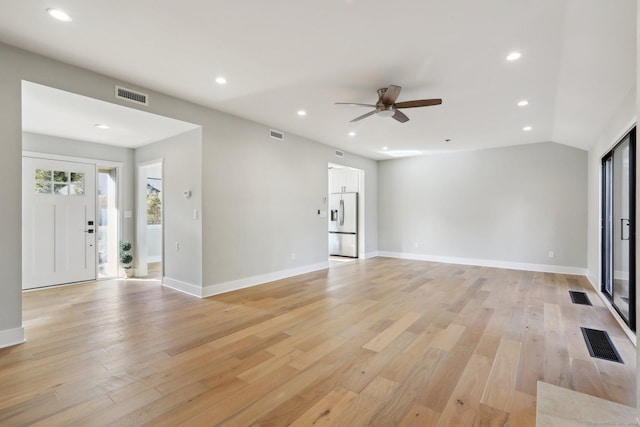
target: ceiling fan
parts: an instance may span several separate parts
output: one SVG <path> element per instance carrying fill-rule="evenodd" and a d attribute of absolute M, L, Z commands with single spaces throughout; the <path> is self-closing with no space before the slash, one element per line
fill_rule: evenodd
<path fill-rule="evenodd" d="M 430 99 L 407 101 L 395 103 L 399 95 L 401 90 L 400 86 L 391 85 L 387 88 L 378 89 L 378 102 L 375 104 L 349 103 L 337 102 L 336 105 L 363 106 L 375 108 L 374 110 L 369 112 L 354 119 L 350 122 L 356 122 L 372 115 L 376 114 L 381 117 L 392 117 L 396 120 L 402 123 L 409 121 L 409 118 L 402 112 L 398 109 L 408 108 L 423 107 L 427 106 L 438 105 L 442 103 L 442 99 Z"/>

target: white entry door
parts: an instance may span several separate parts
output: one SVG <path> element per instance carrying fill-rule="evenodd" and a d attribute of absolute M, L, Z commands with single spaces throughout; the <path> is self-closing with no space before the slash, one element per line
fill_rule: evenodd
<path fill-rule="evenodd" d="M 92 164 L 35 158 L 23 157 L 23 223 L 22 227 L 23 243 L 23 289 L 27 289 L 96 279 L 95 175 L 96 167 Z"/>

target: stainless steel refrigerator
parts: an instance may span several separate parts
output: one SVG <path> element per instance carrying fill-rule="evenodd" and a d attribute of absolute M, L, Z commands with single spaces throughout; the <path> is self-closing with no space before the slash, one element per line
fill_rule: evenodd
<path fill-rule="evenodd" d="M 358 225 L 358 193 L 334 193 L 329 195 L 329 254 L 334 255 L 357 258 L 358 256 L 358 237 L 357 233 Z"/>

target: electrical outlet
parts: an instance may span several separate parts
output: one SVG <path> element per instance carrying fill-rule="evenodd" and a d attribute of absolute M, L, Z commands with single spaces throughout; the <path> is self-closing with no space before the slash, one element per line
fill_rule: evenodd
<path fill-rule="evenodd" d="M 554 258 L 555 256 L 555 255 L 554 251 L 549 251 L 548 253 L 548 257 L 550 258 Z"/>
<path fill-rule="evenodd" d="M 296 259 L 296 255 L 295 253 L 291 253 L 291 260 L 295 260 Z"/>
<path fill-rule="evenodd" d="M 418 248 L 419 247 L 419 243 L 418 242 L 414 242 L 414 248 Z"/>

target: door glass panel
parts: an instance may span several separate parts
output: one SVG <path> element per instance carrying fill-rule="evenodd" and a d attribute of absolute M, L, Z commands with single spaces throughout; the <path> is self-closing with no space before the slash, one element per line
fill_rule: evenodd
<path fill-rule="evenodd" d="M 98 225 L 97 229 L 98 249 L 98 273 L 100 278 L 116 277 L 118 273 L 118 222 L 116 168 L 99 168 L 98 177 Z"/>
<path fill-rule="evenodd" d="M 69 193 L 69 188 L 68 184 L 61 184 L 55 183 L 54 186 L 54 193 L 57 195 L 68 195 Z"/>
<path fill-rule="evenodd" d="M 631 185 L 630 178 L 630 142 L 628 138 L 615 148 L 613 159 L 613 234 L 613 303 L 618 309 L 623 317 L 628 321 L 629 317 L 629 304 L 630 290 L 629 286 L 630 268 L 631 217 L 630 202 L 629 198 Z"/>
<path fill-rule="evenodd" d="M 67 182 L 68 180 L 67 176 L 67 172 L 63 171 L 54 171 L 54 181 L 57 182 Z"/>
<path fill-rule="evenodd" d="M 612 226 L 613 222 L 612 213 L 612 155 L 603 162 L 603 196 L 604 200 L 603 209 L 603 220 L 604 224 L 603 229 L 603 274 L 604 290 L 607 295 L 611 298 L 613 294 L 613 281 L 612 266 L 613 262 L 612 251 Z"/>

